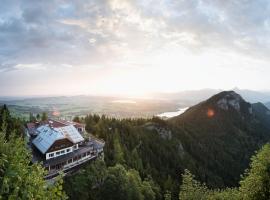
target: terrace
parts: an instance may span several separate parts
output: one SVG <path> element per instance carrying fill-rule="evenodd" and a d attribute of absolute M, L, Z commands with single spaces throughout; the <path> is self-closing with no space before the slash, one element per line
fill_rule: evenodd
<path fill-rule="evenodd" d="M 34 163 L 38 162 L 42 162 L 43 165 L 48 172 L 48 173 L 45 177 L 45 179 L 51 179 L 55 177 L 59 174 L 60 171 L 64 172 L 64 174 L 70 173 L 79 169 L 82 165 L 94 160 L 103 154 L 103 148 L 105 143 L 101 140 L 91 137 L 93 138 L 89 138 L 89 141 L 86 141 L 81 144 L 80 144 L 78 149 L 70 153 L 57 157 L 46 160 L 42 154 L 36 149 L 34 145 L 30 144 L 29 148 L 31 148 L 32 152 L 32 162 Z"/>
<path fill-rule="evenodd" d="M 51 179 L 57 176 L 61 170 L 64 174 L 71 173 L 76 170 L 89 161 L 96 159 L 98 157 L 103 155 L 103 149 L 105 142 L 89 134 L 83 138 L 77 129 L 85 125 L 76 124 L 70 124 L 71 122 L 60 121 L 52 120 L 48 120 L 32 126 L 29 122 L 27 125 L 27 132 L 28 141 L 27 146 L 32 152 L 32 163 L 41 163 L 48 172 L 44 179 Z M 38 135 L 29 134 L 29 130 L 33 130 Z M 76 125 L 79 127 L 74 127 Z"/>
<path fill-rule="evenodd" d="M 87 163 L 87 162 L 95 159 L 101 155 L 103 150 L 99 148 L 96 148 L 101 144 L 97 144 L 97 142 L 93 140 L 89 141 L 90 142 L 85 143 L 79 147 L 79 149 L 71 153 L 55 158 L 54 158 L 44 161 L 43 165 L 48 171 L 48 173 L 45 178 L 50 179 L 58 175 L 61 170 L 65 173 L 69 172 L 72 170 L 76 170 L 80 166 L 83 164 Z"/>

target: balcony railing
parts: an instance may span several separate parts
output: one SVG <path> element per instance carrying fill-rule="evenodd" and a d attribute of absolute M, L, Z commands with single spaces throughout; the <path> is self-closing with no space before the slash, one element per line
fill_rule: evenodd
<path fill-rule="evenodd" d="M 91 154 L 81 158 L 77 160 L 70 163 L 66 162 L 67 163 L 60 168 L 58 169 L 50 169 L 45 177 L 45 179 L 50 179 L 56 177 L 61 171 L 65 174 L 64 175 L 70 171 L 78 166 L 79 166 L 91 160 L 96 159 L 99 155 L 99 153 L 97 152 Z"/>

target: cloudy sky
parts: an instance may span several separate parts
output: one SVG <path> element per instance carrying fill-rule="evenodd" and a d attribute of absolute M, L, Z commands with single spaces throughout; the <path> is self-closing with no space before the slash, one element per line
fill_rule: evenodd
<path fill-rule="evenodd" d="M 270 1 L 266 0 L 138 0 L 77 0 L 71 1 L 57 0 L 53 1 L 43 0 L 0 0 L 0 96 L 33 95 L 117 94 L 138 95 L 153 92 L 170 92 L 193 89 L 210 88 L 230 89 L 235 87 L 258 90 L 270 90 Z"/>

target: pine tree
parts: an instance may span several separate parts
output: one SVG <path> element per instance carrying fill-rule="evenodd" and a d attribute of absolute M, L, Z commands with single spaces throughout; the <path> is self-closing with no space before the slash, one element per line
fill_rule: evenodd
<path fill-rule="evenodd" d="M 164 200 L 171 200 L 171 192 L 167 190 L 164 195 Z"/>
<path fill-rule="evenodd" d="M 80 116 L 76 116 L 73 118 L 73 122 L 75 122 L 80 123 L 81 121 L 79 117 Z"/>
<path fill-rule="evenodd" d="M 39 200 L 47 199 L 51 200 L 56 199 L 66 199 L 66 196 L 62 189 L 62 183 L 61 179 L 57 181 L 55 185 L 48 185 L 44 179 L 45 172 L 43 168 L 38 164 L 31 164 L 30 158 L 31 158 L 30 154 L 26 148 L 23 139 L 14 135 L 16 134 L 10 134 L 9 140 L 6 140 L 6 133 L 4 127 L 4 132 L 0 132 L 0 195 L 0 199 L 41 199 Z"/>
<path fill-rule="evenodd" d="M 252 161 L 250 167 L 250 169 L 246 171 L 245 175 L 240 183 L 240 192 L 243 197 L 243 199 L 250 200 L 269 200 L 270 198 L 270 144 L 266 144 L 253 158 L 252 156 Z"/>
<path fill-rule="evenodd" d="M 30 112 L 29 115 L 29 121 L 32 122 L 36 122 L 36 118 L 34 117 L 33 113 Z"/>
<path fill-rule="evenodd" d="M 113 144 L 114 150 L 114 157 L 115 163 L 123 164 L 125 162 L 124 157 L 124 153 L 121 146 L 119 133 L 117 129 L 115 132 Z"/>
<path fill-rule="evenodd" d="M 48 120 L 48 116 L 46 112 L 43 112 L 42 115 L 41 120 L 44 121 Z"/>
<path fill-rule="evenodd" d="M 39 112 L 36 116 L 36 118 L 39 122 L 41 118 Z"/>
<path fill-rule="evenodd" d="M 182 200 L 207 200 L 207 199 L 209 192 L 206 186 L 205 185 L 200 183 L 196 180 L 195 179 L 194 175 L 193 175 L 187 170 L 186 169 L 182 177 L 183 178 L 181 187 L 180 188 L 180 192 L 179 199 Z"/>

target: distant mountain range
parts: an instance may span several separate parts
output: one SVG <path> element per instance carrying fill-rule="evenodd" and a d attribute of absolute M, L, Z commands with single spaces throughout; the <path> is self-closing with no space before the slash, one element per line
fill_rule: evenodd
<path fill-rule="evenodd" d="M 126 118 L 151 117 L 160 113 L 169 111 L 173 111 L 177 109 L 178 105 L 173 102 L 165 100 L 156 99 L 122 98 L 117 97 L 95 96 L 90 96 L 83 95 L 79 96 L 67 96 L 49 97 L 45 97 L 18 99 L 10 99 L 7 97 L 1 100 L 0 99 L 0 104 L 7 104 L 12 113 L 17 116 L 28 118 L 30 112 L 35 114 L 43 112 L 47 112 L 50 117 L 58 117 L 64 118 L 70 120 L 76 116 L 84 116 L 88 114 L 93 113 L 101 115 L 104 114 L 111 117 L 120 118 Z M 59 116 L 53 116 L 55 113 L 59 113 Z"/>
<path fill-rule="evenodd" d="M 223 91 L 222 90 L 216 89 L 204 89 L 200 90 L 189 90 L 180 92 L 172 93 L 158 93 L 152 94 L 153 97 L 158 98 L 172 100 L 185 103 L 191 104 L 193 105 L 209 98 L 215 94 L 216 94 Z M 270 102 L 270 92 L 265 92 L 249 90 L 244 89 L 234 88 L 233 91 L 234 91 L 242 96 L 243 98 L 252 103 L 259 102 L 265 103 L 266 102 Z"/>
<path fill-rule="evenodd" d="M 45 112 L 52 113 L 56 111 L 60 113 L 61 117 L 71 118 L 77 115 L 85 116 L 90 113 L 103 114 L 113 117 L 121 118 L 130 117 L 149 117 L 166 112 L 173 112 L 177 111 L 181 108 L 189 107 L 207 99 L 217 93 L 221 92 L 221 90 L 211 89 L 205 89 L 201 90 L 193 90 L 174 93 L 158 93 L 152 94 L 147 98 L 128 98 L 104 96 L 89 96 L 85 95 L 75 96 L 41 97 L 24 98 L 20 97 L 0 97 L 0 104 L 8 104 L 12 112 L 19 116 L 28 117 L 30 112 L 35 113 Z M 261 92 L 249 90 L 241 90 L 235 87 L 234 91 L 243 96 L 243 98 L 252 103 L 260 102 L 263 103 L 270 108 L 270 93 L 266 92 Z"/>
<path fill-rule="evenodd" d="M 266 102 L 268 103 L 264 103 L 266 104 L 264 105 L 270 109 L 270 102 Z"/>

